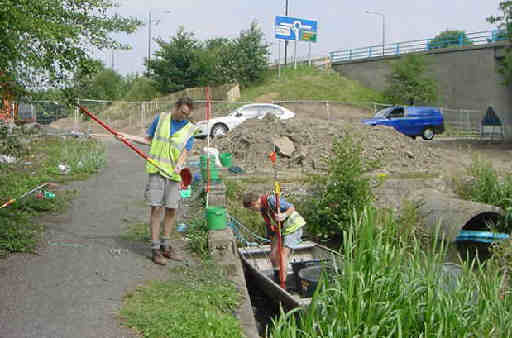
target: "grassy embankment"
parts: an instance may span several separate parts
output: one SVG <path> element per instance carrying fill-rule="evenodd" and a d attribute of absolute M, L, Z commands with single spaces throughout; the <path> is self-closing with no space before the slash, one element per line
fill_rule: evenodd
<path fill-rule="evenodd" d="M 234 317 L 233 312 L 238 306 L 240 295 L 232 284 L 227 282 L 214 265 L 206 263 L 190 268 L 178 268 L 173 270 L 169 281 L 152 281 L 125 296 L 121 316 L 123 324 L 133 328 L 146 337 L 242 337 L 241 329 L 238 320 Z"/>
<path fill-rule="evenodd" d="M 19 197 L 24 193 L 46 182 L 59 183 L 75 180 L 81 180 L 98 171 L 104 164 L 104 147 L 96 141 L 90 140 L 50 137 L 37 137 L 24 146 L 19 143 L 19 138 L 28 136 L 18 135 L 14 136 L 5 134 L 0 143 L 3 154 L 11 152 L 18 160 L 13 164 L 0 164 L 0 203 Z M 70 197 L 70 192 L 58 190 L 54 199 L 37 199 L 34 194 L 28 196 L 5 208 L 0 209 L 0 257 L 17 252 L 34 252 L 43 228 L 34 220 L 39 214 L 63 209 Z M 70 170 L 69 174 L 62 174 L 58 167 L 59 163 L 69 165 Z"/>
<path fill-rule="evenodd" d="M 252 87 L 241 90 L 241 101 L 245 102 L 254 100 L 261 97 L 267 97 L 271 100 L 311 100 L 326 101 L 324 100 L 350 103 L 354 104 L 372 102 L 382 102 L 382 95 L 376 91 L 362 86 L 359 82 L 345 78 L 335 71 L 326 71 L 304 66 L 298 66 L 296 70 L 290 68 L 281 70 L 281 75 L 279 79 L 276 72 L 270 72 L 263 83 Z"/>

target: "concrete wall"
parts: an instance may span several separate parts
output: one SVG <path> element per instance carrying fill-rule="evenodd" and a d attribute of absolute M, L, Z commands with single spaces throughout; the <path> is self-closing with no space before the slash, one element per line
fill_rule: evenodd
<path fill-rule="evenodd" d="M 451 108 L 481 110 L 483 116 L 488 106 L 492 106 L 506 126 L 507 139 L 512 139 L 512 86 L 506 87 L 502 85 L 503 79 L 497 70 L 504 55 L 505 48 L 508 43 L 500 43 L 482 46 L 447 49 L 425 53 L 430 64 L 431 74 L 438 82 L 440 89 L 440 101 L 437 105 Z M 333 64 L 332 68 L 346 77 L 360 81 L 365 86 L 381 91 L 387 87 L 387 77 L 391 71 L 391 62 L 399 59 L 401 57 L 387 57 L 373 58 Z"/>

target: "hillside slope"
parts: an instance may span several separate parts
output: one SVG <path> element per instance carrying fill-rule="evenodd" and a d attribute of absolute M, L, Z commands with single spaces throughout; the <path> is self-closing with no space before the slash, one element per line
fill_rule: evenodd
<path fill-rule="evenodd" d="M 359 82 L 348 79 L 333 71 L 325 71 L 309 67 L 302 66 L 295 70 L 291 69 L 281 70 L 281 74 L 279 78 L 276 73 L 270 73 L 263 83 L 252 87 L 241 90 L 241 101 L 258 101 L 301 100 L 325 100 L 352 103 L 365 102 L 382 102 L 382 94 L 374 90 L 363 87 Z"/>

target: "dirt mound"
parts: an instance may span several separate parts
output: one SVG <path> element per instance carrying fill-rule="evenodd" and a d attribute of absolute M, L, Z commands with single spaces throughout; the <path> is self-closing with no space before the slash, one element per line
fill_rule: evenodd
<path fill-rule="evenodd" d="M 440 156 L 423 140 L 414 140 L 388 127 L 369 127 L 360 122 L 354 123 L 343 121 L 326 121 L 321 119 L 307 118 L 295 118 L 283 121 L 268 119 L 247 121 L 230 132 L 225 136 L 212 141 L 210 145 L 219 149 L 219 151 L 232 153 L 235 160 L 245 169 L 251 172 L 268 170 L 272 166 L 267 154 L 273 151 L 275 139 L 286 137 L 293 142 L 295 148 L 289 157 L 280 155 L 278 163 L 279 168 L 300 169 L 306 171 L 313 171 L 325 169 L 325 165 L 322 159 L 331 156 L 333 141 L 349 134 L 362 145 L 364 160 L 378 160 L 381 166 L 389 172 L 406 171 L 426 171 L 433 168 L 439 168 L 442 161 Z M 204 140 L 199 145 L 204 146 Z"/>

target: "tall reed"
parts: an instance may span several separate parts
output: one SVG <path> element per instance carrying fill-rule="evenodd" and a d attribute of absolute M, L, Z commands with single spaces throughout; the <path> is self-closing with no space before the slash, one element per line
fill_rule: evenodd
<path fill-rule="evenodd" d="M 453 265 L 443 264 L 443 247 L 423 252 L 418 242 L 403 241 L 399 239 L 399 228 L 392 218 L 386 218 L 384 224 L 376 224 L 376 210 L 367 209 L 359 215 L 353 215 L 351 226 L 344 234 L 344 262 L 339 274 L 332 281 L 322 280 L 309 308 L 297 316 L 293 313 L 283 314 L 276 322 L 272 337 L 490 337 L 507 337 L 512 335 L 512 314 L 510 310 L 511 300 L 508 296 L 500 299 L 501 276 L 497 270 L 484 268 L 475 264 L 471 266 L 465 265 L 458 271 Z"/>

